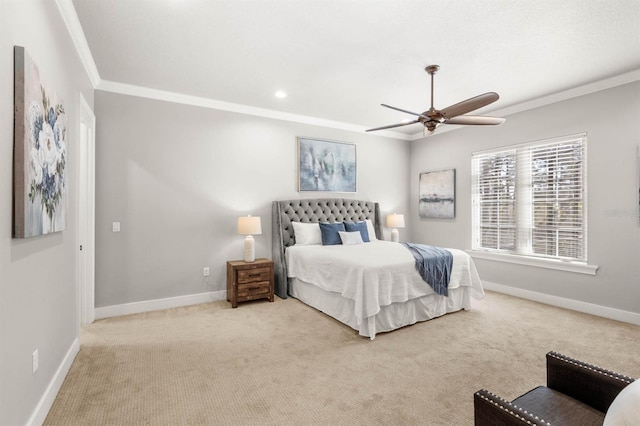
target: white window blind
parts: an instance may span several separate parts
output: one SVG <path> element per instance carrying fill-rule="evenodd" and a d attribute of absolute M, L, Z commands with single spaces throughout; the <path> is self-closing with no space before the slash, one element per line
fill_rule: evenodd
<path fill-rule="evenodd" d="M 586 134 L 514 146 L 506 149 L 474 153 L 472 157 L 472 171 L 473 249 L 567 260 L 586 261 Z"/>

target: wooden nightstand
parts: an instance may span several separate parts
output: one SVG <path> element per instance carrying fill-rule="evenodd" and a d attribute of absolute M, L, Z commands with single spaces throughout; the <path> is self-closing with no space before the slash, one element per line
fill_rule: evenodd
<path fill-rule="evenodd" d="M 227 261 L 227 300 L 231 302 L 232 308 L 236 308 L 238 302 L 242 302 L 259 299 L 268 298 L 270 302 L 274 302 L 274 279 L 273 262 L 268 259 L 263 258 L 257 259 L 253 262 L 246 262 L 242 260 Z"/>

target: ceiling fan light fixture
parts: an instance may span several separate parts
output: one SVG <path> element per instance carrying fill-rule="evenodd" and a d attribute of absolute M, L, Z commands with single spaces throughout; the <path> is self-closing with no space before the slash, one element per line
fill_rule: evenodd
<path fill-rule="evenodd" d="M 403 120 L 401 123 L 369 129 L 366 132 L 398 127 L 419 122 L 430 132 L 434 131 L 438 125 L 443 124 L 474 125 L 497 125 L 502 124 L 505 120 L 505 118 L 464 115 L 470 112 L 483 107 L 492 103 L 499 99 L 499 95 L 494 92 L 485 93 L 465 100 L 440 110 L 434 108 L 434 74 L 441 68 L 437 65 L 430 65 L 425 67 L 425 71 L 430 75 L 431 83 L 431 105 L 428 110 L 420 113 L 405 110 L 385 104 L 381 104 L 382 106 L 402 112 L 410 114 L 418 117 L 418 119 L 410 120 Z"/>

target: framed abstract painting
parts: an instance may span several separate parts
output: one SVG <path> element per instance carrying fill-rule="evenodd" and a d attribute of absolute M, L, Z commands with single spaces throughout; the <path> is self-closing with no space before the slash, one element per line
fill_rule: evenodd
<path fill-rule="evenodd" d="M 356 178 L 357 174 L 356 155 L 356 145 L 352 144 L 315 139 L 298 137 L 298 188 L 299 192 L 310 191 L 349 192 L 356 192 Z"/>
<path fill-rule="evenodd" d="M 421 218 L 455 218 L 455 169 L 444 170 L 421 173 L 419 179 L 419 214 Z"/>
<path fill-rule="evenodd" d="M 37 66 L 23 47 L 14 46 L 14 131 L 13 234 L 14 238 L 26 238 L 65 230 L 66 211 L 67 163 L 67 119 L 63 102 L 51 88 L 42 80 Z"/>

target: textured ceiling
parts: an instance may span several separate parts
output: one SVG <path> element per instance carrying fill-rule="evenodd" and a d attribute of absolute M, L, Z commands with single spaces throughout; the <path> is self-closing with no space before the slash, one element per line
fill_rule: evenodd
<path fill-rule="evenodd" d="M 640 69 L 640 0 L 463 0 L 381 1 L 349 0 L 336 1 L 300 0 L 72 0 L 101 79 L 369 127 L 396 123 L 412 116 L 380 107 L 381 102 L 420 113 L 429 107 L 429 77 L 424 71 L 425 65 L 438 64 L 442 67 L 435 77 L 435 107 L 440 109 L 484 92 L 498 91 L 501 100 L 475 113 L 484 114 L 600 80 Z M 398 132 L 417 133 L 423 128 L 419 124 L 393 129 Z M 285 90 L 289 96 L 283 100 L 274 97 L 275 90 Z"/>

